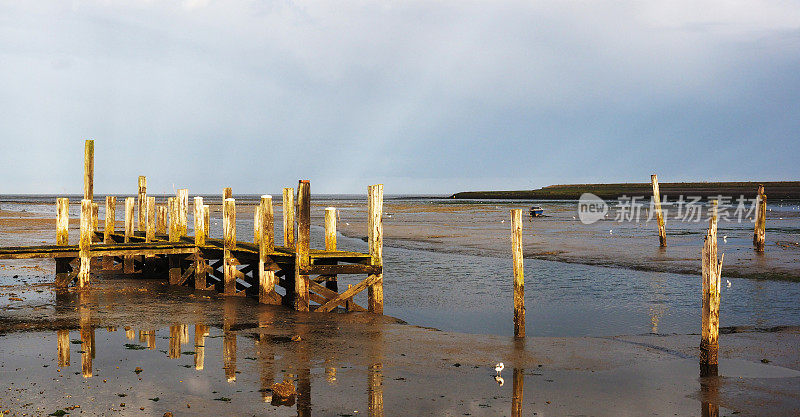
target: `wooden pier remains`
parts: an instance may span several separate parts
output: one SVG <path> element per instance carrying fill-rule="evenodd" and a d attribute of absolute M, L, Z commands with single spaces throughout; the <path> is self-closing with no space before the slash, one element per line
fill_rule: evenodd
<path fill-rule="evenodd" d="M 328 312 L 339 307 L 383 314 L 382 206 L 383 200 L 383 185 L 373 185 L 368 187 L 368 253 L 336 250 L 335 219 L 326 209 L 326 249 L 310 248 L 311 208 L 310 181 L 299 180 L 296 201 L 296 220 L 293 188 L 283 188 L 283 247 L 275 244 L 272 196 L 262 196 L 256 209 L 253 241 L 238 240 L 236 226 L 236 202 L 229 187 L 223 190 L 223 239 L 209 237 L 209 206 L 204 204 L 202 197 L 194 197 L 193 220 L 193 236 L 188 235 L 189 189 L 181 189 L 163 205 L 156 205 L 155 197 L 147 197 L 145 176 L 139 176 L 137 202 L 131 196 L 124 199 L 124 229 L 122 233 L 115 230 L 116 197 L 106 196 L 105 226 L 101 232 L 96 226 L 97 212 L 93 207 L 94 142 L 86 141 L 84 167 L 84 197 L 81 201 L 80 239 L 77 245 L 70 245 L 68 237 L 69 201 L 65 197 L 56 200 L 56 245 L 17 247 L 0 247 L 0 259 L 53 258 L 56 264 L 55 287 L 65 288 L 75 281 L 78 288 L 90 287 L 92 274 L 139 274 L 154 278 L 163 277 L 173 285 L 185 285 L 200 290 L 215 290 L 227 296 L 254 296 L 263 304 L 282 304 L 300 311 Z M 366 275 L 364 279 L 339 294 L 337 279 L 343 275 Z M 352 296 L 368 290 L 367 308 L 355 304 Z M 137 230 L 134 230 L 134 211 L 138 207 Z"/>
<path fill-rule="evenodd" d="M 651 180 L 653 191 L 653 198 L 654 208 L 656 216 L 659 233 L 659 237 L 660 247 L 667 247 L 666 239 L 665 222 L 662 210 L 661 203 L 661 199 L 658 181 L 657 174 L 651 175 Z"/>
<path fill-rule="evenodd" d="M 718 349 L 720 296 L 722 265 L 724 253 L 718 259 L 717 238 L 717 202 L 713 200 L 712 211 L 709 222 L 709 228 L 705 237 L 702 253 L 702 313 L 700 353 L 700 360 L 701 376 L 716 376 L 718 371 Z"/>
<path fill-rule="evenodd" d="M 755 217 L 755 224 L 753 242 L 754 247 L 757 252 L 764 252 L 765 246 L 765 234 L 766 212 L 766 196 L 763 185 L 759 185 L 757 193 L 757 203 Z"/>

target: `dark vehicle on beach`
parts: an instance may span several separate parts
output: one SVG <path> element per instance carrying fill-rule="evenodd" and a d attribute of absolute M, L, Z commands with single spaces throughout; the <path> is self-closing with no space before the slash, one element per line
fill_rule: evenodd
<path fill-rule="evenodd" d="M 536 217 L 543 216 L 543 208 L 540 206 L 532 206 L 529 211 L 530 216 L 532 217 Z"/>

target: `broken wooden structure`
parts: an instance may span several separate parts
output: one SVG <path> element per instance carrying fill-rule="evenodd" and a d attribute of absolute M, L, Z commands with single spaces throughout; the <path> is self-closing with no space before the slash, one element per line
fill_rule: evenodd
<path fill-rule="evenodd" d="M 139 177 L 137 203 L 132 196 L 125 199 L 124 231 L 115 230 L 116 197 L 106 197 L 105 223 L 102 232 L 98 227 L 98 205 L 93 203 L 94 141 L 85 141 L 84 198 L 81 202 L 80 241 L 76 246 L 68 242 L 69 202 L 67 198 L 57 198 L 56 245 L 0 248 L 0 259 L 54 258 L 56 263 L 55 286 L 64 288 L 76 281 L 79 288 L 89 287 L 92 273 L 115 274 L 140 274 L 153 277 L 163 276 L 173 285 L 188 285 L 199 290 L 215 290 L 227 296 L 254 296 L 262 303 L 287 305 L 299 311 L 328 312 L 341 306 L 350 311 L 368 311 L 383 314 L 382 235 L 383 185 L 373 185 L 368 188 L 368 234 L 369 254 L 336 250 L 335 216 L 329 219 L 326 211 L 326 249 L 310 249 L 310 181 L 299 180 L 296 199 L 293 188 L 283 189 L 284 246 L 275 246 L 272 198 L 268 195 L 262 196 L 255 212 L 253 242 L 237 239 L 236 204 L 229 187 L 223 190 L 223 239 L 209 238 L 209 206 L 204 204 L 202 197 L 195 197 L 193 211 L 193 236 L 188 234 L 189 196 L 187 189 L 181 189 L 163 205 L 156 205 L 155 198 L 146 196 L 146 177 Z M 366 275 L 365 279 L 339 293 L 338 276 L 347 275 Z M 353 296 L 368 289 L 368 307 L 362 307 L 353 302 Z M 134 211 L 138 207 L 138 230 L 134 230 Z"/>

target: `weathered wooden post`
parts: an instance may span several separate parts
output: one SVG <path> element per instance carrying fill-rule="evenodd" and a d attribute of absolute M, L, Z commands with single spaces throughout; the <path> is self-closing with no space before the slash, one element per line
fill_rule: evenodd
<path fill-rule="evenodd" d="M 294 188 L 284 188 L 283 191 L 282 207 L 283 217 L 283 246 L 289 249 L 294 249 L 295 245 L 294 224 Z"/>
<path fill-rule="evenodd" d="M 69 244 L 69 198 L 57 198 L 56 234 L 56 245 L 61 246 L 65 246 Z M 70 269 L 70 258 L 56 258 L 56 277 L 55 281 L 56 287 L 66 287 L 69 283 Z"/>
<path fill-rule="evenodd" d="M 134 207 L 135 201 L 133 197 L 127 197 L 125 200 L 125 224 L 124 243 L 130 243 L 134 233 Z M 125 255 L 123 258 L 123 272 L 126 274 L 134 273 L 134 266 L 133 255 Z"/>
<path fill-rule="evenodd" d="M 336 231 L 337 227 L 336 214 L 336 207 L 327 207 L 325 210 L 325 214 L 324 218 L 325 222 L 325 251 L 337 251 L 337 240 Z M 326 288 L 338 292 L 338 277 L 335 275 L 326 276 Z"/>
<path fill-rule="evenodd" d="M 228 198 L 223 201 L 223 250 L 224 272 L 224 295 L 236 295 L 236 267 L 233 261 L 233 257 L 231 251 L 236 249 L 236 217 L 235 200 L 232 198 Z"/>
<path fill-rule="evenodd" d="M 269 262 L 269 254 L 274 251 L 274 215 L 271 195 L 262 195 L 258 212 L 260 216 L 259 223 L 260 228 L 258 276 L 259 276 L 259 302 L 267 304 L 279 302 L 273 296 L 276 280 L 275 271 L 271 270 L 265 270 L 267 262 Z"/>
<path fill-rule="evenodd" d="M 210 209 L 209 205 L 204 205 L 203 208 L 204 224 L 205 230 L 205 234 L 206 236 L 210 236 Z"/>
<path fill-rule="evenodd" d="M 146 242 L 152 242 L 155 238 L 156 229 L 155 220 L 155 211 L 156 207 L 155 202 L 155 197 L 146 197 L 145 220 L 145 232 Z"/>
<path fill-rule="evenodd" d="M 200 248 L 206 244 L 206 227 L 204 223 L 205 222 L 203 198 L 197 195 L 194 199 L 194 223 L 195 245 L 199 247 L 196 254 L 195 289 L 207 290 L 207 268 L 206 261 Z"/>
<path fill-rule="evenodd" d="M 758 189 L 755 228 L 753 240 L 754 247 L 757 252 L 763 252 L 765 248 L 765 234 L 766 212 L 766 196 L 764 192 L 764 185 L 759 185 Z"/>
<path fill-rule="evenodd" d="M 104 235 L 103 242 L 106 244 L 110 244 L 114 243 L 112 236 L 115 232 L 116 212 L 116 196 L 106 196 L 105 214 Z M 108 270 L 112 269 L 114 260 L 112 256 L 105 256 L 103 259 L 103 269 Z"/>
<path fill-rule="evenodd" d="M 369 251 L 371 258 L 371 266 L 380 268 L 380 272 L 373 275 L 372 283 L 368 288 L 368 307 L 369 311 L 379 314 L 383 314 L 383 289 L 382 258 L 383 237 L 382 218 L 383 196 L 383 184 L 376 184 L 368 187 L 368 231 Z"/>
<path fill-rule="evenodd" d="M 188 235 L 188 189 L 179 189 L 177 192 L 178 211 L 179 227 L 178 234 L 180 238 Z"/>
<path fill-rule="evenodd" d="M 260 212 L 261 208 L 260 203 L 254 207 L 254 216 L 253 229 L 254 239 L 253 241 L 255 246 L 259 246 L 259 244 L 261 237 L 261 214 Z"/>
<path fill-rule="evenodd" d="M 141 232 L 146 232 L 146 204 L 147 199 L 146 186 L 146 176 L 138 176 L 138 193 L 137 200 L 138 222 L 138 230 Z"/>
<path fill-rule="evenodd" d="M 720 285 L 723 256 L 718 261 L 717 254 L 717 227 L 716 200 L 712 206 L 714 211 L 709 220 L 709 228 L 706 235 L 702 252 L 702 322 L 700 352 L 700 367 L 702 376 L 717 376 L 718 362 L 719 307 L 720 303 Z"/>
<path fill-rule="evenodd" d="M 177 203 L 175 197 L 170 197 L 167 199 L 168 213 L 169 211 L 168 222 L 169 220 L 168 229 L 168 240 L 171 242 L 175 242 L 179 240 L 179 236 L 178 231 L 179 229 L 178 224 Z"/>
<path fill-rule="evenodd" d="M 298 311 L 309 311 L 309 277 L 307 270 L 310 266 L 310 182 L 307 180 L 300 180 L 298 185 L 297 204 L 297 240 L 295 243 L 295 309 Z"/>
<path fill-rule="evenodd" d="M 89 285 L 90 281 L 91 256 L 90 251 L 92 236 L 92 201 L 84 198 L 81 202 L 80 229 L 79 251 L 80 265 L 78 275 L 78 287 L 83 288 Z"/>
<path fill-rule="evenodd" d="M 658 225 L 660 247 L 667 247 L 666 239 L 665 222 L 663 215 L 661 204 L 661 200 L 657 175 L 651 175 L 651 179 L 653 191 L 653 198 L 654 208 L 656 213 L 656 217 Z"/>
<path fill-rule="evenodd" d="M 159 235 L 167 235 L 167 225 L 168 211 L 168 207 L 163 205 L 156 206 L 156 212 L 157 216 L 156 221 L 156 233 Z"/>
<path fill-rule="evenodd" d="M 227 188 L 223 188 L 222 199 L 222 203 L 221 205 L 223 221 L 224 223 L 225 213 L 225 203 L 224 203 L 226 199 L 233 198 L 232 195 L 232 189 L 229 187 L 225 187 Z"/>
<path fill-rule="evenodd" d="M 99 224 L 99 206 L 98 204 L 93 202 L 92 205 L 92 232 L 93 238 L 94 240 L 94 236 L 95 232 L 97 232 Z"/>
<path fill-rule="evenodd" d="M 84 168 L 84 199 L 93 200 L 93 185 L 94 163 L 94 140 L 86 140 L 85 143 Z"/>
<path fill-rule="evenodd" d="M 511 214 L 512 238 L 512 250 L 514 281 L 513 289 L 514 311 L 514 334 L 516 338 L 525 338 L 525 327 L 524 272 L 522 236 L 522 209 L 512 209 Z"/>

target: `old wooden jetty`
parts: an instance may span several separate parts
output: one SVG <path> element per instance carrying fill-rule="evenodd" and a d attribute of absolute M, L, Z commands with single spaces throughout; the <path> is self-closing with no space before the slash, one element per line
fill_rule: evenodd
<path fill-rule="evenodd" d="M 373 185 L 368 187 L 368 234 L 369 254 L 336 250 L 336 216 L 333 207 L 325 211 L 325 249 L 310 249 L 310 181 L 300 180 L 297 189 L 283 189 L 283 246 L 275 246 L 272 196 L 262 196 L 255 210 L 253 240 L 245 241 L 237 239 L 236 202 L 229 187 L 222 191 L 223 239 L 209 238 L 209 206 L 204 204 L 202 196 L 193 199 L 193 235 L 189 235 L 189 195 L 187 189 L 181 189 L 163 205 L 156 205 L 155 198 L 146 196 L 146 177 L 140 177 L 138 197 L 125 197 L 124 231 L 115 230 L 116 196 L 106 196 L 105 224 L 102 232 L 98 227 L 98 206 L 93 200 L 94 143 L 90 140 L 85 143 L 84 168 L 84 197 L 81 201 L 79 244 L 68 242 L 69 202 L 67 198 L 57 198 L 56 245 L 0 247 L 0 259 L 55 258 L 55 286 L 65 288 L 73 283 L 80 288 L 89 287 L 92 274 L 140 274 L 163 278 L 173 285 L 187 285 L 200 290 L 215 290 L 227 296 L 255 296 L 261 303 L 287 305 L 297 310 L 326 312 L 342 307 L 350 311 L 367 311 L 383 314 L 382 237 L 383 186 Z M 340 292 L 337 276 L 346 274 L 365 275 L 364 279 Z M 353 296 L 368 289 L 368 305 L 364 308 L 353 301 Z M 138 209 L 138 228 L 134 229 L 134 214 Z"/>

